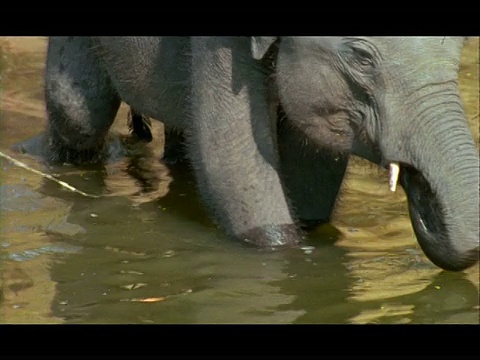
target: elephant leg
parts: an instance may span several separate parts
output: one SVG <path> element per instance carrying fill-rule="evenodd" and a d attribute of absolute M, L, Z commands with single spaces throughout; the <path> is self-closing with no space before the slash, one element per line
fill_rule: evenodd
<path fill-rule="evenodd" d="M 112 84 L 108 75 L 92 48 L 91 40 L 87 37 L 51 37 L 49 41 L 47 55 L 45 82 L 45 99 L 48 116 L 47 137 L 47 155 L 51 161 L 78 163 L 99 161 L 105 153 L 104 148 L 105 138 L 118 110 L 120 103 L 120 99 Z"/>
<path fill-rule="evenodd" d="M 309 231 L 322 223 L 329 222 L 338 193 L 342 183 L 348 162 L 348 155 L 341 156 L 321 151 L 307 140 L 299 130 L 288 123 L 288 119 L 284 119 L 278 123 L 278 139 L 281 164 L 281 172 L 287 195 L 302 228 Z"/>
<path fill-rule="evenodd" d="M 186 161 L 187 157 L 185 146 L 185 139 L 183 134 L 181 130 L 164 125 L 164 152 L 162 160 L 169 165 L 174 165 Z"/>
<path fill-rule="evenodd" d="M 233 238 L 263 247 L 294 245 L 300 242 L 300 237 L 290 213 L 277 169 L 278 161 L 266 98 L 265 80 L 259 64 L 251 59 L 249 38 L 240 38 L 192 37 L 192 116 L 191 127 L 186 130 L 187 150 L 197 178 L 200 193 L 214 220 Z"/>

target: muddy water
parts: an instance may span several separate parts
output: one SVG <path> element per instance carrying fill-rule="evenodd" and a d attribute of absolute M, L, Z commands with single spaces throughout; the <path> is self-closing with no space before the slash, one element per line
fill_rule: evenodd
<path fill-rule="evenodd" d="M 46 43 L 45 38 L 0 38 L 1 75 L 0 108 L 0 151 L 13 156 L 35 169 L 51 174 L 86 192 L 101 196 L 95 200 L 60 188 L 56 183 L 0 159 L 0 290 L 0 323 L 479 323 L 479 266 L 462 273 L 443 272 L 428 261 L 418 247 L 409 221 L 405 195 L 402 190 L 392 195 L 387 190 L 387 173 L 358 159 L 351 162 L 333 224 L 336 228 L 325 226 L 310 234 L 309 241 L 314 250 L 264 253 L 227 240 L 209 221 L 196 196 L 192 179 L 179 171 L 173 174 L 158 161 L 162 147 L 161 124 L 155 124 L 156 141 L 148 146 L 132 145 L 128 157 L 101 167 L 80 168 L 68 167 L 48 167 L 36 159 L 10 151 L 10 145 L 41 132 L 46 121 L 42 96 L 42 80 Z M 479 110 L 478 38 L 472 38 L 466 46 L 460 76 L 462 92 L 473 134 L 478 144 Z M 122 107 L 112 131 L 116 138 L 126 142 L 126 108 Z"/>

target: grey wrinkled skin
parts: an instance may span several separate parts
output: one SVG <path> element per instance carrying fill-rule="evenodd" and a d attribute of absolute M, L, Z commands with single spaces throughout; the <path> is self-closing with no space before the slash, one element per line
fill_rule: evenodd
<path fill-rule="evenodd" d="M 463 38 L 447 37 L 291 37 L 279 39 L 276 78 L 280 102 L 291 123 L 322 151 L 337 153 L 352 152 L 385 167 L 392 162 L 400 163 L 400 182 L 407 194 L 412 225 L 420 245 L 429 259 L 438 266 L 447 270 L 459 271 L 475 264 L 479 257 L 479 162 L 478 151 L 471 135 L 459 93 L 457 81 Z M 262 38 L 254 46 L 259 58 L 276 39 Z"/>
<path fill-rule="evenodd" d="M 301 241 L 301 235 L 291 214 L 278 171 L 278 158 L 273 126 L 275 121 L 270 119 L 263 65 L 250 55 L 250 38 L 126 37 L 51 37 L 49 41 L 46 66 L 45 89 L 48 123 L 46 141 L 48 158 L 52 161 L 79 163 L 100 161 L 105 137 L 119 107 L 120 99 L 132 107 L 132 128 L 138 130 L 139 114 L 162 121 L 169 130 L 182 130 L 186 145 L 186 153 L 198 181 L 199 191 L 214 220 L 231 237 L 264 247 L 275 246 L 294 246 Z M 148 135 L 143 123 L 140 131 Z"/>
<path fill-rule="evenodd" d="M 51 160 L 76 162 L 97 161 L 107 132 L 122 100 L 142 115 L 163 121 L 168 130 L 183 132 L 186 154 L 194 170 L 201 195 L 214 220 L 232 237 L 264 247 L 297 245 L 302 239 L 297 225 L 313 226 L 320 221 L 328 221 L 343 177 L 349 153 L 357 154 L 385 167 L 393 160 L 401 164 L 401 183 L 407 193 L 412 224 L 421 247 L 433 262 L 444 269 L 461 270 L 472 265 L 478 260 L 479 182 L 479 164 L 478 153 L 468 129 L 457 86 L 457 75 L 463 38 L 435 37 L 382 38 L 360 37 L 200 37 L 184 38 L 174 37 L 78 38 L 50 38 L 46 74 L 46 101 L 49 118 L 47 142 Z M 177 136 L 173 142 L 182 143 Z"/>

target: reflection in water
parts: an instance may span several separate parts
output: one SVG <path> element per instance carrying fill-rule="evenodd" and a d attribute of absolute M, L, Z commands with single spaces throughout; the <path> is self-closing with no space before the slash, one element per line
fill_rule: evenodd
<path fill-rule="evenodd" d="M 282 260 L 269 257 L 265 259 L 255 253 L 250 253 L 237 249 L 236 253 L 232 253 L 232 248 L 221 248 L 213 246 L 193 246 L 177 238 L 177 245 L 166 250 L 165 246 L 143 254 L 132 251 L 112 249 L 107 261 L 101 258 L 106 252 L 91 248 L 88 255 L 93 259 L 95 265 L 87 269 L 80 256 L 70 256 L 70 261 L 53 270 L 59 283 L 53 309 L 54 313 L 64 317 L 67 321 L 78 322 L 179 323 L 256 322 L 262 323 L 291 322 L 303 311 L 282 311 L 278 306 L 293 301 L 294 295 L 286 296 L 279 287 L 270 285 L 271 281 L 285 276 L 282 271 Z M 199 232 L 194 235 L 196 239 L 204 237 L 206 241 L 211 240 L 211 234 Z M 137 299 L 162 299 L 155 303 L 131 302 Z M 187 265 L 189 270 L 182 271 Z"/>
<path fill-rule="evenodd" d="M 30 322 L 61 322 L 60 318 L 53 316 L 50 311 L 50 302 L 55 292 L 55 283 L 51 281 L 50 274 L 51 257 L 60 254 L 76 253 L 82 249 L 78 247 L 63 243 L 53 243 L 47 234 L 52 229 L 57 230 L 65 236 L 72 236 L 82 231 L 81 227 L 66 222 L 66 214 L 69 210 L 69 205 L 64 201 L 44 197 L 36 191 L 30 190 L 35 188 L 34 183 L 20 176 L 18 169 L 9 169 L 9 176 L 2 176 L 0 209 L 1 213 L 0 240 L 0 265 L 1 273 L 0 282 L 2 293 L 0 304 L 2 311 L 1 322 Z"/>
<path fill-rule="evenodd" d="M 361 313 L 350 320 L 356 323 L 369 323 L 373 322 L 392 323 L 478 323 L 478 291 L 471 281 L 464 278 L 462 274 L 444 272 L 440 272 L 433 276 L 425 279 L 424 287 L 420 289 L 411 289 L 403 295 L 391 297 L 386 301 L 371 300 L 363 303 Z M 410 284 L 404 284 L 404 288 L 408 288 Z M 413 278 L 413 282 L 419 281 Z"/>
<path fill-rule="evenodd" d="M 42 132 L 45 121 L 43 97 L 41 89 L 45 42 L 42 38 L 0 39 L 2 86 L 1 100 L 0 149 L 35 168 L 54 175 L 86 192 L 102 196 L 98 199 L 83 197 L 60 188 L 57 184 L 20 169 L 1 159 L 0 210 L 0 289 L 1 322 L 144 323 L 478 323 L 478 266 L 463 273 L 447 273 L 432 265 L 421 252 L 412 231 L 404 192 L 400 190 L 393 194 L 388 191 L 386 172 L 357 159 L 351 162 L 333 224 L 337 229 L 324 225 L 309 235 L 309 244 L 314 249 L 296 249 L 267 253 L 227 240 L 208 218 L 198 199 L 193 179 L 187 167 L 168 168 L 160 162 L 163 140 L 161 123 L 153 122 L 154 142 L 147 144 L 130 142 L 126 127 L 127 112 L 123 105 L 113 126 L 110 162 L 102 166 L 78 167 L 49 167 L 33 157 L 10 152 L 8 147 Z M 462 91 L 473 133 L 478 144 L 478 37 L 466 49 L 460 76 Z"/>

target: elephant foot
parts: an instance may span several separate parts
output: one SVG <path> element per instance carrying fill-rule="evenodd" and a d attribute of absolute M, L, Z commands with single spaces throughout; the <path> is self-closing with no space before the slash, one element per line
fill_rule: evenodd
<path fill-rule="evenodd" d="M 104 158 L 104 142 L 100 143 L 96 146 L 88 148 L 80 149 L 74 148 L 73 146 L 69 146 L 60 141 L 48 138 L 45 154 L 48 161 L 54 163 L 67 163 L 76 165 L 97 163 L 102 161 Z"/>
<path fill-rule="evenodd" d="M 66 163 L 76 165 L 83 165 L 117 161 L 127 155 L 128 151 L 119 134 L 110 134 L 105 137 L 101 137 L 95 142 L 80 147 L 72 141 L 66 141 L 62 138 L 51 133 L 46 132 L 44 140 L 42 140 L 44 145 L 43 156 L 49 163 Z"/>
<path fill-rule="evenodd" d="M 260 248 L 267 249 L 265 248 L 288 247 L 295 247 L 302 243 L 302 236 L 294 225 L 290 224 L 284 224 L 282 225 L 270 225 L 263 227 L 258 227 L 236 236 L 242 241 Z"/>

